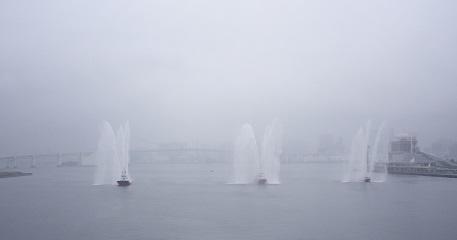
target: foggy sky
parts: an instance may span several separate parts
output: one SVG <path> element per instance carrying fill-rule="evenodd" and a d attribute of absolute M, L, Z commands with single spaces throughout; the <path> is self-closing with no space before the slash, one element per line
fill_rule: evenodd
<path fill-rule="evenodd" d="M 231 142 L 242 122 L 251 122 L 260 136 L 266 123 L 277 117 L 285 127 L 287 142 L 300 145 L 317 138 L 320 134 L 331 133 L 348 141 L 360 125 L 369 119 L 376 121 L 386 120 L 395 131 L 416 133 L 424 144 L 442 137 L 457 138 L 457 2 L 452 0 L 382 1 L 353 0 L 345 1 L 275 1 L 271 0 L 193 1 L 128 1 L 124 0 L 86 1 L 39 1 L 1 0 L 0 8 L 0 155 L 21 153 L 93 150 L 96 146 L 99 124 L 106 119 L 116 126 L 129 119 L 131 124 L 133 148 L 140 148 L 157 142 L 188 141 L 207 143 Z"/>

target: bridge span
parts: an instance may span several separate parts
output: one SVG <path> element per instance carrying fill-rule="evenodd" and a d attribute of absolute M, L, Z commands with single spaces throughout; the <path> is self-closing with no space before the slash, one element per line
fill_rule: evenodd
<path fill-rule="evenodd" d="M 0 157 L 0 168 L 10 168 L 27 167 L 34 168 L 43 164 L 60 166 L 89 165 L 93 165 L 94 163 L 84 164 L 90 160 L 94 160 L 95 151 L 91 151 L 89 152 L 74 152 L 35 154 L 27 154 L 13 155 Z M 218 155 L 223 157 L 224 159 L 231 155 L 231 151 L 226 149 L 208 148 L 162 148 L 158 149 L 137 149 L 129 151 L 133 163 L 138 158 L 143 158 L 147 157 L 154 158 L 153 155 L 168 156 L 175 156 L 189 155 L 194 159 L 208 155 Z"/>

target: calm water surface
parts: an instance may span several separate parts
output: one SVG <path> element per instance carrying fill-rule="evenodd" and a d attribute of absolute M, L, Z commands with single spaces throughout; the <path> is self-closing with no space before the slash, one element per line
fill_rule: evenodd
<path fill-rule="evenodd" d="M 287 164 L 282 166 L 282 184 L 266 186 L 248 185 L 225 185 L 231 165 L 222 164 L 137 164 L 130 168 L 135 181 L 133 185 L 127 188 L 112 186 L 91 186 L 94 168 L 57 168 L 53 167 L 32 169 L 33 175 L 26 177 L 0 179 L 0 239 L 17 240 L 69 240 L 92 239 L 96 240 L 131 239 L 210 239 L 217 240 L 232 239 L 236 240 L 253 239 L 271 240 L 288 239 L 377 239 L 381 240 L 430 239 L 457 239 L 457 179 L 437 178 L 417 176 L 389 176 L 386 183 L 339 183 L 341 164 Z"/>

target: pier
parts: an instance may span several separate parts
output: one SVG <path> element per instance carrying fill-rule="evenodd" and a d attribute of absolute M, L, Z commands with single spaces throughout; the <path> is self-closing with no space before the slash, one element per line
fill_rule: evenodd
<path fill-rule="evenodd" d="M 418 146 L 418 142 L 415 136 L 407 135 L 397 136 L 390 144 L 389 161 L 387 168 L 389 174 L 418 175 L 438 177 L 442 177 L 457 178 L 457 164 L 450 161 L 447 161 L 431 154 L 421 151 Z"/>

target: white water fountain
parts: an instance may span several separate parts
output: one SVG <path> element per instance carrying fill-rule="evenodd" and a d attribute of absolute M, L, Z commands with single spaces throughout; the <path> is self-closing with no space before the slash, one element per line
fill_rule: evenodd
<path fill-rule="evenodd" d="M 385 138 L 383 135 L 384 124 L 379 125 L 374 138 L 371 137 L 371 123 L 368 122 L 360 128 L 354 137 L 351 146 L 351 150 L 349 158 L 346 163 L 344 171 L 343 182 L 381 182 L 385 181 L 387 170 L 387 151 Z"/>
<path fill-rule="evenodd" d="M 280 155 L 282 151 L 282 128 L 278 121 L 274 120 L 273 123 L 266 128 L 262 145 L 261 154 L 259 154 L 259 150 L 253 129 L 250 124 L 244 124 L 238 137 L 235 142 L 233 162 L 233 175 L 231 183 L 234 184 L 248 184 L 257 182 L 260 184 L 279 184 L 280 162 Z"/>
<path fill-rule="evenodd" d="M 126 179 L 130 179 L 128 168 L 130 160 L 129 154 L 130 142 L 130 130 L 128 121 L 124 126 L 121 126 L 115 134 L 111 124 L 105 121 L 102 126 L 97 151 L 95 155 L 96 161 L 95 159 L 96 168 L 94 180 L 94 185 L 115 184 L 119 180 L 125 176 Z"/>
<path fill-rule="evenodd" d="M 258 171 L 260 165 L 259 160 L 258 149 L 256 140 L 252 126 L 249 124 L 244 124 L 242 127 L 238 137 L 236 138 L 235 142 L 233 160 L 233 178 L 231 183 L 236 184 L 246 184 L 254 182 L 259 172 Z"/>
<path fill-rule="evenodd" d="M 265 178 L 269 184 L 280 184 L 280 156 L 282 152 L 282 127 L 277 120 L 274 120 L 271 125 L 267 126 L 265 130 L 263 141 L 261 154 L 260 169 L 260 174 L 263 174 Z"/>
<path fill-rule="evenodd" d="M 386 135 L 384 131 L 385 125 L 383 122 L 378 128 L 375 139 L 374 140 L 372 149 L 371 147 L 370 157 L 371 161 L 368 167 L 369 171 L 368 173 L 370 178 L 372 182 L 383 182 L 386 180 L 387 174 L 388 154 L 389 150 L 388 148 L 389 142 Z"/>
<path fill-rule="evenodd" d="M 117 139 L 116 143 L 117 145 L 118 159 L 120 166 L 121 174 L 121 178 L 128 179 L 126 180 L 131 179 L 130 176 L 129 172 L 130 154 L 129 156 L 130 148 L 130 129 L 129 122 L 126 122 L 125 125 L 120 127 L 117 132 L 116 139 Z"/>

